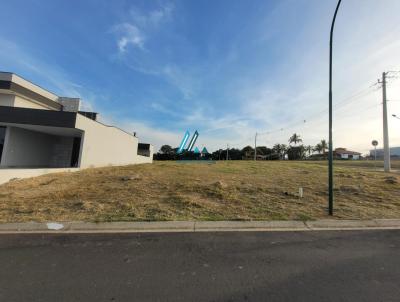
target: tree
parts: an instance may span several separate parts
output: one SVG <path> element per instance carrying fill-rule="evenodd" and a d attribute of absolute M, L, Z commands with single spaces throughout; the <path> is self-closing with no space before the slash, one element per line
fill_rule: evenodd
<path fill-rule="evenodd" d="M 314 150 L 313 146 L 309 145 L 305 147 L 305 149 L 308 153 L 308 156 L 311 156 L 312 151 Z"/>
<path fill-rule="evenodd" d="M 323 152 L 323 148 L 321 144 L 322 143 L 318 143 L 316 146 L 315 144 L 314 151 L 318 152 L 318 154 L 321 154 L 322 150 Z"/>
<path fill-rule="evenodd" d="M 257 146 L 257 155 L 267 155 L 269 150 L 266 146 Z"/>
<path fill-rule="evenodd" d="M 247 146 L 245 147 L 241 150 L 242 158 L 249 159 L 249 158 L 254 156 L 254 150 L 251 146 Z"/>
<path fill-rule="evenodd" d="M 294 143 L 296 146 L 297 144 L 298 143 L 302 142 L 302 140 L 298 134 L 294 133 L 289 139 L 289 144 Z"/>
<path fill-rule="evenodd" d="M 160 152 L 164 154 L 169 154 L 173 152 L 173 148 L 169 145 L 164 145 L 160 148 Z"/>
<path fill-rule="evenodd" d="M 287 151 L 289 161 L 290 160 L 299 160 L 304 159 L 305 155 L 305 151 L 306 151 L 303 145 L 298 145 L 300 146 L 290 146 Z"/>
<path fill-rule="evenodd" d="M 232 160 L 242 160 L 242 151 L 238 149 L 234 148 L 230 148 L 229 151 L 229 159 Z"/>
<path fill-rule="evenodd" d="M 323 154 L 325 154 L 325 150 L 328 149 L 328 145 L 325 139 L 322 139 L 320 145 L 321 143 L 321 146 Z"/>
<path fill-rule="evenodd" d="M 281 153 L 282 151 L 281 144 L 275 144 L 272 149 L 274 153 L 278 154 L 279 158 L 280 160 L 281 158 Z"/>
<path fill-rule="evenodd" d="M 286 154 L 287 148 L 288 147 L 284 144 L 275 144 L 272 149 L 277 155 L 278 153 L 279 159 L 283 159 L 285 154 Z"/>
<path fill-rule="evenodd" d="M 254 149 L 250 146 L 245 146 L 247 147 L 244 147 L 241 151 L 244 153 L 248 152 L 249 153 L 254 153 Z"/>

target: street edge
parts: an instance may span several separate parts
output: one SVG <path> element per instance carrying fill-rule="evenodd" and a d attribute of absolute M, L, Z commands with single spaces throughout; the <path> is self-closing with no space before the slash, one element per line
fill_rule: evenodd
<path fill-rule="evenodd" d="M 382 219 L 360 220 L 338 220 L 322 219 L 324 220 L 302 221 L 169 221 L 147 222 L 103 222 L 99 223 L 89 222 L 54 222 L 40 223 L 36 222 L 18 223 L 4 223 L 0 224 L 0 234 L 15 233 L 137 233 L 160 232 L 166 233 L 181 232 L 217 232 L 240 231 L 309 231 L 332 230 L 361 230 L 384 229 L 400 229 L 400 219 Z"/>

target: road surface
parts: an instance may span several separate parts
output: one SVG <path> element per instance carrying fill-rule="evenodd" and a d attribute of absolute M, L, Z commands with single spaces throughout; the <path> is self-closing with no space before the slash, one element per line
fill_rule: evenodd
<path fill-rule="evenodd" d="M 369 230 L 365 231 L 272 232 L 173 233 L 109 234 L 46 234 L 0 235 L 0 301 L 39 301 L 43 302 L 82 301 L 253 301 L 400 301 L 400 230 Z"/>

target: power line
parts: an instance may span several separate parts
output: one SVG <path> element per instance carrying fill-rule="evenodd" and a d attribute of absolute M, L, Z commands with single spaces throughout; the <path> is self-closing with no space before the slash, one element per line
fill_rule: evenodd
<path fill-rule="evenodd" d="M 259 135 L 266 135 L 275 133 L 290 129 L 302 124 L 308 123 L 313 117 L 318 116 L 318 119 L 322 117 L 324 114 L 328 112 L 328 108 L 326 108 L 303 119 L 287 125 L 274 130 L 262 132 L 258 132 Z M 334 108 L 337 110 L 339 105 L 345 105 L 340 107 L 339 108 L 341 108 L 347 106 L 347 105 L 352 103 L 356 100 L 369 94 L 376 90 L 372 90 L 372 87 L 373 88 L 379 84 L 378 82 L 373 84 L 368 87 L 361 90 L 342 100 L 341 101 L 334 104 Z M 352 98 L 353 100 L 349 102 Z"/>
<path fill-rule="evenodd" d="M 314 126 L 326 123 L 324 122 L 320 122 L 316 124 L 314 123 L 324 117 L 328 112 L 328 107 L 322 110 L 312 114 L 307 117 L 297 121 L 293 123 L 288 124 L 283 127 L 277 128 L 273 130 L 261 132 L 257 132 L 257 136 L 267 135 L 274 134 L 280 132 L 285 132 L 295 127 L 302 125 L 308 126 L 312 124 Z M 380 89 L 381 89 L 381 83 L 378 81 L 358 91 L 336 103 L 333 106 L 336 112 L 342 110 L 350 104 L 352 104 L 361 98 L 366 96 Z M 374 105 L 364 108 L 360 111 L 356 112 L 359 114 L 367 111 L 373 108 L 377 108 L 381 104 L 374 104 Z M 247 139 L 245 143 L 230 144 L 230 146 L 247 145 L 251 145 L 251 141 L 255 137 Z M 394 76 L 392 77 L 394 80 L 400 77 L 400 76 Z M 400 73 L 400 71 L 390 71 L 393 73 Z M 345 118 L 348 116 L 341 116 L 339 113 L 339 117 Z M 394 101 L 400 101 L 400 100 L 391 100 Z"/>

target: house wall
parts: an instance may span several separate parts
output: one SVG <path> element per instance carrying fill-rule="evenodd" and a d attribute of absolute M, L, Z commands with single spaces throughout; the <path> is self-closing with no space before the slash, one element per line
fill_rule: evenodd
<path fill-rule="evenodd" d="M 360 159 L 360 155 L 356 154 L 351 155 L 347 154 L 340 154 L 340 158 L 343 159 L 349 159 L 356 160 Z"/>
<path fill-rule="evenodd" d="M 21 169 L 17 169 L 13 168 L 15 169 L 1 169 L 0 172 L 0 184 L 6 183 L 12 179 L 35 177 L 45 174 L 53 173 L 70 172 L 75 172 L 81 170 L 78 168 L 51 168 Z"/>
<path fill-rule="evenodd" d="M 107 126 L 78 114 L 76 120 L 76 128 L 83 130 L 84 132 L 82 140 L 80 168 L 105 166 L 110 165 L 123 165 L 141 163 L 152 163 L 152 153 L 150 157 L 139 157 L 137 154 L 138 140 L 139 139 L 115 127 Z"/>
<path fill-rule="evenodd" d="M 149 157 L 145 156 L 137 155 L 135 160 L 134 164 L 138 164 L 151 163 L 152 161 L 153 156 Z"/>

